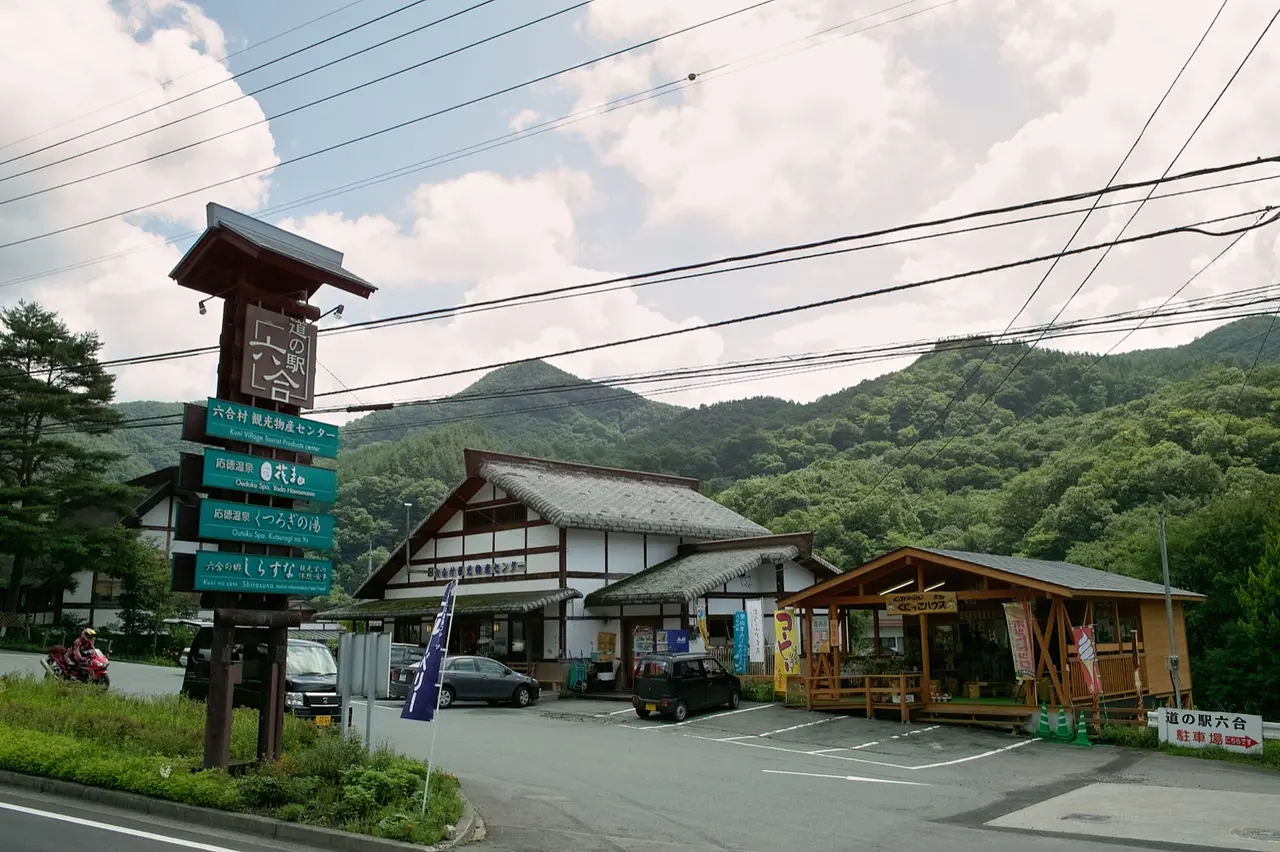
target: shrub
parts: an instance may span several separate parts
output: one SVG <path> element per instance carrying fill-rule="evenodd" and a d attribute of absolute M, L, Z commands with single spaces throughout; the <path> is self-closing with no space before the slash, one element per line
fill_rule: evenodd
<path fill-rule="evenodd" d="M 771 702 L 775 700 L 774 685 L 772 681 L 751 681 L 742 683 L 741 696 L 744 700 L 764 702 Z"/>
<path fill-rule="evenodd" d="M 444 835 L 444 826 L 461 819 L 462 807 L 457 778 L 446 773 L 432 773 L 426 818 L 419 817 L 426 764 L 382 748 L 369 755 L 357 737 L 343 739 L 338 729 L 322 729 L 291 716 L 285 719 L 284 754 L 279 762 L 255 766 L 237 779 L 217 770 L 201 771 L 205 705 L 176 697 L 142 698 L 61 681 L 38 681 L 29 677 L 0 677 L 0 769 L 124 791 L 204 807 L 252 812 L 281 819 L 426 844 L 437 843 Z M 233 718 L 232 758 L 252 761 L 256 751 L 257 711 L 237 710 Z"/>

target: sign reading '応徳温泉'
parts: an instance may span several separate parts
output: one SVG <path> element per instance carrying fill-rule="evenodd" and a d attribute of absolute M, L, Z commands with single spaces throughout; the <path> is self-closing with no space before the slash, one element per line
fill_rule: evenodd
<path fill-rule="evenodd" d="M 202 480 L 203 486 L 324 503 L 334 503 L 336 496 L 336 471 L 211 449 L 204 452 Z"/>
<path fill-rule="evenodd" d="M 199 550 L 196 554 L 194 588 L 198 591 L 220 591 L 321 596 L 329 594 L 332 589 L 331 561 L 265 555 L 226 553 Z"/>
<path fill-rule="evenodd" d="M 210 436 L 330 458 L 336 457 L 338 452 L 339 428 L 319 421 L 271 412 L 256 407 L 209 398 L 207 402 L 205 432 Z"/>
<path fill-rule="evenodd" d="M 199 509 L 199 538 L 328 550 L 333 548 L 334 517 L 327 515 L 263 506 L 241 504 L 207 499 L 201 501 Z"/>

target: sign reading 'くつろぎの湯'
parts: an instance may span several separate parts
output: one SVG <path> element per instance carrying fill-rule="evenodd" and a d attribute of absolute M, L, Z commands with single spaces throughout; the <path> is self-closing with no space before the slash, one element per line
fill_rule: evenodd
<path fill-rule="evenodd" d="M 207 499 L 201 501 L 199 509 L 199 535 L 201 539 L 208 539 L 309 548 L 316 550 L 330 550 L 333 546 L 334 518 L 330 515 L 264 506 L 241 504 Z"/>
<path fill-rule="evenodd" d="M 329 594 L 332 589 L 331 561 L 280 556 L 199 551 L 195 556 L 195 590 L 200 591 L 219 591 L 320 596 Z"/>
<path fill-rule="evenodd" d="M 339 427 L 314 420 L 277 413 L 247 405 L 209 398 L 206 407 L 205 430 L 209 436 L 331 458 L 338 454 Z"/>
<path fill-rule="evenodd" d="M 206 449 L 204 454 L 202 481 L 205 486 L 323 503 L 333 503 L 336 498 L 336 471 L 212 449 Z"/>

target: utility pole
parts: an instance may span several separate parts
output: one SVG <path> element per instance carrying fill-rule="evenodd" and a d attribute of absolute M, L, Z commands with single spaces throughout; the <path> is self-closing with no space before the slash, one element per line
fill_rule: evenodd
<path fill-rule="evenodd" d="M 410 537 L 410 511 L 413 505 L 412 501 L 403 503 L 406 511 L 405 516 L 405 555 L 406 577 L 410 569 L 410 545 L 409 541 Z"/>
<path fill-rule="evenodd" d="M 370 537 L 368 544 L 368 554 L 367 558 L 368 566 L 367 576 L 372 578 L 373 570 L 373 539 Z"/>
<path fill-rule="evenodd" d="M 1176 707 L 1182 708 L 1181 698 L 1179 664 L 1173 615 L 1169 568 L 1166 545 L 1164 513 L 1160 512 L 1158 516 L 1158 527 L 1160 551 L 1162 566 L 1166 615 L 1169 634 L 1169 643 L 1170 651 L 1168 661 L 1168 666 L 1175 696 Z"/>

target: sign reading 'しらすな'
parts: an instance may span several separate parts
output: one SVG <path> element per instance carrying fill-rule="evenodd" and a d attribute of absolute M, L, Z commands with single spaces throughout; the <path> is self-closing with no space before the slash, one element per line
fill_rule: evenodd
<path fill-rule="evenodd" d="M 203 461 L 202 481 L 204 486 L 324 503 L 334 503 L 336 496 L 336 471 L 211 449 L 206 449 Z"/>
<path fill-rule="evenodd" d="M 198 551 L 196 555 L 194 588 L 198 591 L 219 591 L 320 596 L 329 594 L 332 589 L 331 561 L 275 556 Z"/>
<path fill-rule="evenodd" d="M 332 516 L 271 507 L 240 504 L 213 500 L 202 500 L 199 509 L 199 538 L 309 548 L 317 550 L 330 550 L 333 545 L 334 520 Z"/>
<path fill-rule="evenodd" d="M 336 457 L 338 452 L 339 428 L 322 422 L 268 411 L 256 407 L 209 398 L 207 402 L 205 429 L 207 435 L 215 437 L 272 447 L 330 458 Z"/>

